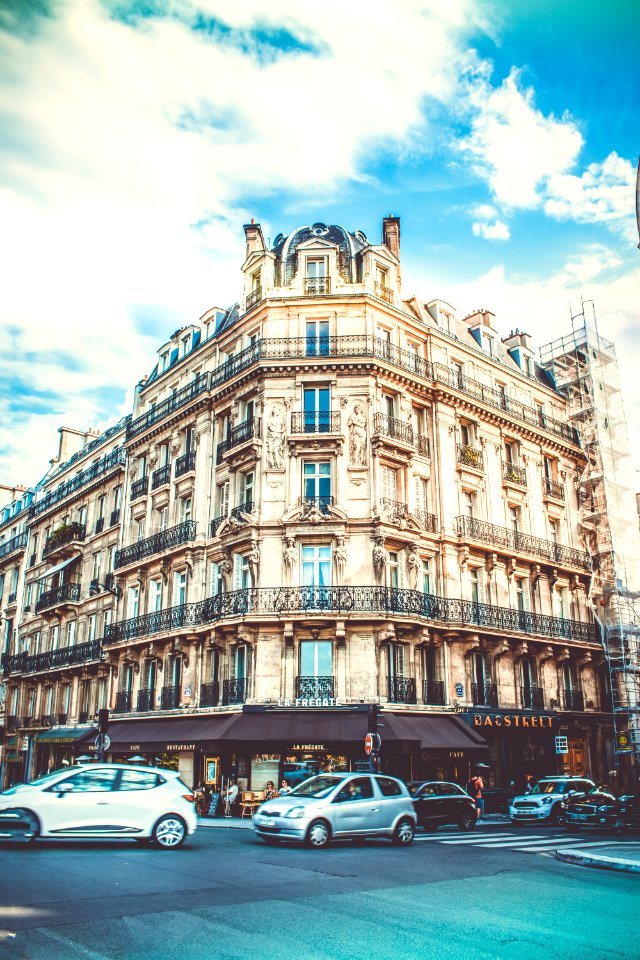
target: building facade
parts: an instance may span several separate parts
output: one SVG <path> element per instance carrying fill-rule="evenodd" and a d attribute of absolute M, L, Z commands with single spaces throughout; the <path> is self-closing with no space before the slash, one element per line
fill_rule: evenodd
<path fill-rule="evenodd" d="M 473 762 L 485 761 L 495 789 L 541 774 L 564 772 L 602 777 L 610 766 L 611 718 L 603 650 L 589 610 L 590 558 L 579 535 L 577 481 L 585 460 L 578 433 L 567 421 L 565 398 L 535 360 L 528 335 L 516 331 L 502 341 L 486 309 L 459 320 L 449 304 L 402 296 L 399 219 L 385 218 L 380 245 L 334 224 L 302 227 L 267 247 L 259 224 L 247 224 L 243 298 L 228 310 L 214 308 L 160 347 L 156 369 L 137 386 L 133 413 L 108 440 L 117 463 L 69 497 L 54 494 L 92 453 L 86 448 L 52 480 L 30 508 L 28 557 L 37 556 L 24 584 L 32 596 L 3 662 L 10 717 L 65 718 L 33 737 L 33 755 L 47 744 L 52 763 L 55 733 L 92 716 L 102 703 L 111 708 L 110 756 L 138 755 L 176 766 L 190 783 L 232 776 L 246 789 L 261 789 L 268 779 L 319 769 L 355 769 L 366 763 L 363 742 L 372 708 L 379 708 L 382 767 L 405 778 L 437 776 L 466 781 Z M 56 681 L 31 671 L 37 633 L 43 654 L 53 652 L 52 628 L 67 636 L 71 619 L 78 624 L 66 649 L 96 641 L 95 657 L 65 662 Z M 114 509 L 118 488 L 118 520 L 97 530 L 100 496 Z M 36 582 L 45 584 L 46 606 L 32 607 Z M 68 752 L 92 751 L 89 733 Z M 555 753 L 561 736 L 568 752 Z"/>

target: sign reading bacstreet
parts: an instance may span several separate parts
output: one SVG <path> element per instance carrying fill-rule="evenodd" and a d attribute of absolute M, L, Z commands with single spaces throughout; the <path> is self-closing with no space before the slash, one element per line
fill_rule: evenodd
<path fill-rule="evenodd" d="M 508 714 L 473 714 L 473 727 L 480 727 L 530 728 L 547 729 L 551 729 L 556 722 L 556 718 L 551 716 Z"/>

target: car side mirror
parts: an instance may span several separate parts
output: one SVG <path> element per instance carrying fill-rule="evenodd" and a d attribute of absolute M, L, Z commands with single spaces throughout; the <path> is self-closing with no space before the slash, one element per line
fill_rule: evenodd
<path fill-rule="evenodd" d="M 55 787 L 55 791 L 59 796 L 63 796 L 67 793 L 71 792 L 73 789 L 73 785 L 69 783 L 64 782 Z"/>

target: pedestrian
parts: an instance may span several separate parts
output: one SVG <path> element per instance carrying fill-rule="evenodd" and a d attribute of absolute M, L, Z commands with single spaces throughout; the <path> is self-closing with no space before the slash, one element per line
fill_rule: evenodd
<path fill-rule="evenodd" d="M 279 793 L 280 796 L 284 796 L 290 793 L 292 788 L 290 787 L 285 778 L 283 778 L 281 782 Z"/>
<path fill-rule="evenodd" d="M 484 812 L 484 797 L 483 799 L 484 783 L 482 778 L 477 771 L 467 784 L 467 791 L 474 801 L 476 810 L 476 819 L 480 820 Z"/>
<path fill-rule="evenodd" d="M 266 785 L 265 792 L 265 801 L 272 799 L 277 796 L 277 793 L 273 781 L 268 781 Z"/>

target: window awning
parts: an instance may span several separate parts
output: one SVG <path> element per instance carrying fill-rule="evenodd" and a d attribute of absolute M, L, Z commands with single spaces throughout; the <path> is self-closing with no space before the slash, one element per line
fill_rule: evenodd
<path fill-rule="evenodd" d="M 383 712 L 380 716 L 379 732 L 384 746 L 384 741 L 413 741 L 429 759 L 439 759 L 452 753 L 464 753 L 464 756 L 476 755 L 487 750 L 487 743 L 476 731 L 465 724 L 457 717 L 449 715 L 436 716 L 426 715 L 398 714 Z"/>
<path fill-rule="evenodd" d="M 39 734 L 36 738 L 37 744 L 46 743 L 76 743 L 92 734 L 97 734 L 96 728 L 92 726 L 87 726 L 71 727 L 60 726 L 54 727 Z"/>
<path fill-rule="evenodd" d="M 80 558 L 80 553 L 73 556 L 48 569 L 36 577 L 35 580 L 38 581 L 50 577 L 64 569 L 72 563 L 76 561 Z"/>

